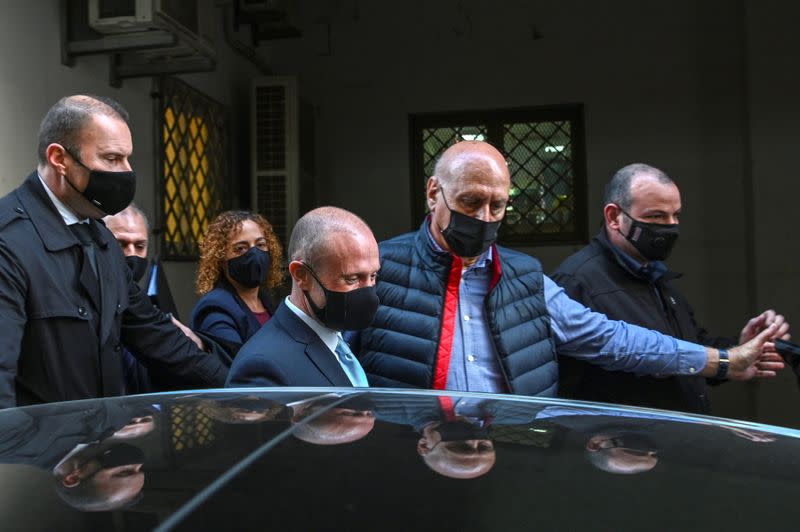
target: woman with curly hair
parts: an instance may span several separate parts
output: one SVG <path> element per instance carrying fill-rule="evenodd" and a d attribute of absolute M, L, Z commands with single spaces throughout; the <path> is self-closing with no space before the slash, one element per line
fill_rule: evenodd
<path fill-rule="evenodd" d="M 283 254 L 279 241 L 270 224 L 261 215 L 245 211 L 228 211 L 222 213 L 210 223 L 204 240 L 201 246 L 201 255 L 196 286 L 197 293 L 202 296 L 192 311 L 191 328 L 205 334 L 225 347 L 233 359 L 241 346 L 272 316 L 274 309 L 267 291 L 281 283 Z"/>

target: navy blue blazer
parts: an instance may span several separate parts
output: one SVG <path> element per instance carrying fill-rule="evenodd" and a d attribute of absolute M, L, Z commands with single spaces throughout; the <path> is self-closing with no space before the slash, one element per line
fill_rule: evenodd
<path fill-rule="evenodd" d="M 314 331 L 290 310 L 285 303 L 281 303 L 274 315 L 262 328 L 258 330 L 242 348 L 235 360 L 228 376 L 226 387 L 297 386 L 331 386 L 352 387 L 351 383 L 333 354 Z"/>
<path fill-rule="evenodd" d="M 228 352 L 231 358 L 235 357 L 243 344 L 259 330 L 261 326 L 256 318 L 231 285 L 223 277 L 215 288 L 203 296 L 197 303 L 192 311 L 191 324 L 190 328 L 204 334 L 223 346 Z M 265 291 L 261 290 L 259 294 L 262 303 L 272 316 L 274 308 Z"/>

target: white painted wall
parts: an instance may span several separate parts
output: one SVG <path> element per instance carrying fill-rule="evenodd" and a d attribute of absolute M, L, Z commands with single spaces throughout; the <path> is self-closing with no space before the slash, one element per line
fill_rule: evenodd
<path fill-rule="evenodd" d="M 59 0 L 4 0 L 0 20 L 0 60 L 3 65 L 3 74 L 0 80 L 0 196 L 19 185 L 36 166 L 36 141 L 39 122 L 48 109 L 62 96 L 78 93 L 89 93 L 110 96 L 118 100 L 129 112 L 134 145 L 133 165 L 138 174 L 136 202 L 152 214 L 156 206 L 153 145 L 154 117 L 151 80 L 147 78 L 125 80 L 121 89 L 110 88 L 107 56 L 78 57 L 74 68 L 64 67 L 60 62 Z M 229 107 L 233 142 L 237 145 L 245 144 L 248 124 L 246 88 L 256 71 L 248 62 L 236 56 L 225 43 L 221 21 L 221 11 L 213 0 L 200 0 L 200 33 L 214 45 L 218 55 L 217 72 L 180 76 L 192 85 Z M 166 271 L 182 318 L 187 321 L 196 298 L 192 286 L 196 268 L 195 263 L 166 263 Z M 236 171 L 247 172 L 247 163 L 235 165 Z"/>

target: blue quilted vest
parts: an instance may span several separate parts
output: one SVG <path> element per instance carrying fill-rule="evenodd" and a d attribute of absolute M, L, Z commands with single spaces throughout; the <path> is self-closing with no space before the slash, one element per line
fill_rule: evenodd
<path fill-rule="evenodd" d="M 453 291 L 447 291 L 454 259 L 450 254 L 434 252 L 428 240 L 427 222 L 416 232 L 405 234 L 380 244 L 381 268 L 377 289 L 381 304 L 371 327 L 361 332 L 358 350 L 360 359 L 372 386 L 389 387 L 443 388 L 442 374 L 446 376 L 449 353 L 441 352 L 442 324 L 447 315 L 448 302 L 454 300 Z M 558 371 L 549 317 L 544 297 L 543 276 L 540 263 L 529 256 L 506 248 L 496 247 L 495 258 L 502 272 L 486 299 L 487 320 L 509 392 L 522 395 L 556 396 Z"/>

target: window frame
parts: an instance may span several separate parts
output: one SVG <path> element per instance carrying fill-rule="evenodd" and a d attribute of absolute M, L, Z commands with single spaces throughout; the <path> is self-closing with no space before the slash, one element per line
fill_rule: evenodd
<path fill-rule="evenodd" d="M 534 247 L 553 244 L 564 245 L 585 244 L 588 240 L 588 196 L 583 103 L 572 103 L 543 106 L 444 112 L 434 112 L 414 113 L 409 115 L 410 182 L 412 222 L 412 231 L 427 214 L 425 198 L 426 183 L 429 176 L 424 175 L 424 149 L 422 143 L 422 131 L 432 128 L 450 128 L 486 125 L 487 141 L 500 150 L 504 157 L 508 156 L 502 144 L 504 133 L 503 124 L 542 122 L 570 122 L 570 127 L 573 170 L 572 189 L 574 207 L 573 214 L 575 231 L 548 233 L 543 232 L 523 235 L 504 236 L 501 228 L 500 244 L 519 247 Z"/>

